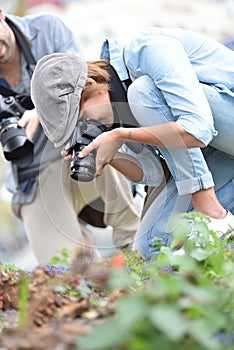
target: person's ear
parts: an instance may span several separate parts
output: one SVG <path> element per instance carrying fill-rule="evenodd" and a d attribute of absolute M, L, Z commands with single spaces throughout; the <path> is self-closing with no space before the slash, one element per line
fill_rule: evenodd
<path fill-rule="evenodd" d="M 4 19 L 6 18 L 3 12 L 2 8 L 0 8 L 0 19 L 6 20 Z"/>
<path fill-rule="evenodd" d="M 98 83 L 92 78 L 87 78 L 86 82 L 86 86 L 96 85 Z"/>

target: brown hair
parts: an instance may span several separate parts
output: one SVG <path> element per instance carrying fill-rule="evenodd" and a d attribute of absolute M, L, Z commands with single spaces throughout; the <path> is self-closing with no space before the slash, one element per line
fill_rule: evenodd
<path fill-rule="evenodd" d="M 110 80 L 110 76 L 106 68 L 109 64 L 108 61 L 104 60 L 100 60 L 98 61 L 89 61 L 87 62 L 88 68 L 88 78 L 91 78 L 95 80 L 98 84 L 94 85 L 86 85 L 82 92 L 80 104 L 82 107 L 82 104 L 86 102 L 89 98 L 96 94 L 100 93 L 104 91 L 110 90 L 109 82 Z"/>

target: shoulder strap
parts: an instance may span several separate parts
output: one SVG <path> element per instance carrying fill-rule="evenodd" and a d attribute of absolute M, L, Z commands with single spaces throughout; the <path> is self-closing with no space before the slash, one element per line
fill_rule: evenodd
<path fill-rule="evenodd" d="M 1 95 L 5 96 L 5 97 L 9 96 L 13 96 L 15 97 L 17 95 L 15 91 L 7 87 L 0 84 L 0 91 Z"/>
<path fill-rule="evenodd" d="M 14 33 L 17 41 L 20 47 L 27 62 L 27 68 L 29 72 L 30 76 L 32 76 L 36 63 L 35 58 L 33 57 L 29 43 L 24 35 L 15 23 L 8 18 L 6 18 L 6 23 L 10 26 Z"/>
<path fill-rule="evenodd" d="M 127 87 L 127 84 L 130 84 L 130 79 L 126 81 L 122 82 L 118 75 L 113 66 L 109 64 L 107 68 L 110 75 L 110 92 L 111 102 L 113 102 L 112 106 L 114 114 L 114 123 L 111 128 L 122 126 L 127 127 L 140 127 L 137 121 L 133 115 L 129 106 L 127 98 L 127 88 L 125 88 L 124 85 Z M 140 153 L 142 151 L 143 145 L 135 142 L 126 142 L 127 147 L 136 153 Z"/>
<path fill-rule="evenodd" d="M 110 75 L 110 88 L 111 86 L 110 93 L 111 100 L 114 104 L 113 103 L 113 107 L 115 118 L 115 122 L 118 126 L 121 125 L 125 127 L 139 127 L 139 124 L 137 122 L 130 109 L 127 98 L 127 89 L 131 82 L 131 80 L 129 79 L 122 82 L 113 66 L 109 64 L 107 68 L 108 71 Z"/>

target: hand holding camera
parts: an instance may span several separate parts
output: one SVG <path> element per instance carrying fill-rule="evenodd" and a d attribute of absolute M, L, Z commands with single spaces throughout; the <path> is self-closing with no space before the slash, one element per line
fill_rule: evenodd
<path fill-rule="evenodd" d="M 78 121 L 72 136 L 71 141 L 69 145 L 66 149 L 66 153 L 72 155 L 71 170 L 71 177 L 75 180 L 79 181 L 86 182 L 92 181 L 96 172 L 96 150 L 91 152 L 84 158 L 79 158 L 79 152 L 86 146 L 90 143 L 98 136 L 104 132 L 110 130 L 110 128 L 95 119 L 87 118 L 82 118 Z"/>
<path fill-rule="evenodd" d="M 19 127 L 24 128 L 25 131 L 29 139 L 33 139 L 33 137 L 40 123 L 39 120 L 38 116 L 35 109 L 31 109 L 33 110 L 26 110 L 20 119 L 19 118 L 18 125 Z"/>

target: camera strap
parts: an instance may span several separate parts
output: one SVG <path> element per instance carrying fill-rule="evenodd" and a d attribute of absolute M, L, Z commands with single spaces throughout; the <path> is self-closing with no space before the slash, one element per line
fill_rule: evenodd
<path fill-rule="evenodd" d="M 111 128 L 115 128 L 120 126 L 127 127 L 140 127 L 137 121 L 133 115 L 129 106 L 127 98 L 127 88 L 131 83 L 130 78 L 122 82 L 113 66 L 109 64 L 107 68 L 108 72 L 110 75 L 110 84 L 111 88 L 109 93 L 110 93 L 111 102 L 113 103 L 112 106 L 114 114 L 114 123 Z M 143 145 L 139 143 L 135 142 L 125 142 L 126 146 L 136 153 L 140 153 L 142 151 Z"/>
<path fill-rule="evenodd" d="M 17 94 L 12 90 L 8 88 L 7 87 L 0 84 L 0 91 L 1 95 L 3 95 L 5 97 L 10 96 L 14 96 L 14 98 Z"/>
<path fill-rule="evenodd" d="M 110 87 L 111 85 L 110 94 L 111 102 L 114 102 L 113 109 L 115 118 L 114 123 L 119 124 L 125 127 L 139 127 L 139 125 L 132 113 L 128 103 L 127 94 L 127 89 L 131 83 L 131 80 L 129 79 L 122 81 L 114 68 L 110 63 L 107 68 L 108 72 L 110 75 Z"/>
<path fill-rule="evenodd" d="M 30 47 L 29 42 L 25 36 L 14 22 L 8 18 L 6 18 L 6 22 L 10 27 L 14 33 L 14 34 L 19 45 L 26 60 L 27 64 L 27 69 L 30 76 L 30 78 L 31 78 L 36 65 L 36 63 L 35 58 L 34 58 Z"/>

